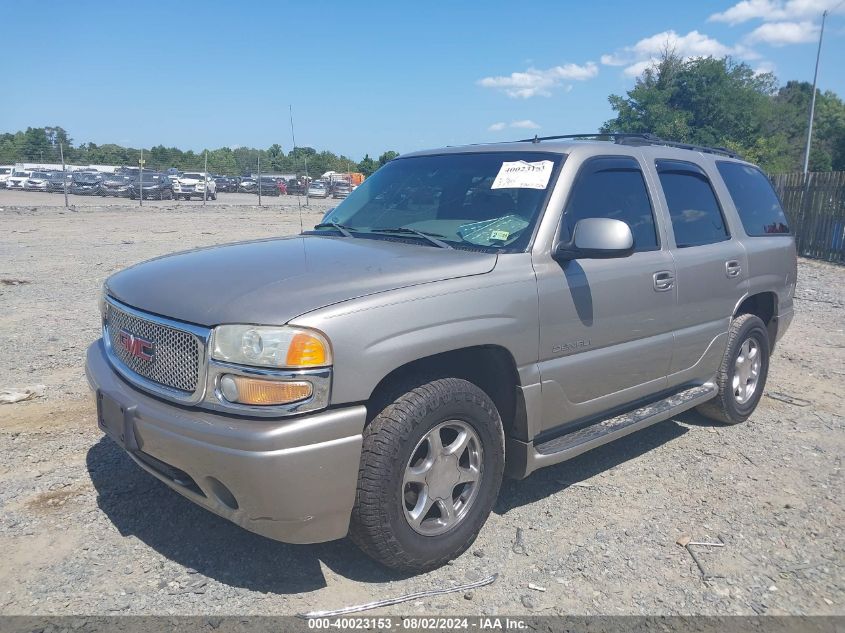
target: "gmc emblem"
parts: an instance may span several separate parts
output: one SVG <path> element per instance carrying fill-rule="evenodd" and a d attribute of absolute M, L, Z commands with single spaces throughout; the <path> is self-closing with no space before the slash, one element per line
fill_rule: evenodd
<path fill-rule="evenodd" d="M 122 328 L 119 333 L 119 343 L 128 353 L 134 357 L 147 362 L 153 361 L 155 350 L 155 345 L 153 342 L 136 336 Z"/>

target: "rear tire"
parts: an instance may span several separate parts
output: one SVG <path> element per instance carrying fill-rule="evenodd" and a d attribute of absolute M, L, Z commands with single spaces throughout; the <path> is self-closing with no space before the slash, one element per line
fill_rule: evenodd
<path fill-rule="evenodd" d="M 487 519 L 498 494 L 504 467 L 504 435 L 499 413 L 488 395 L 473 383 L 456 378 L 443 378 L 417 386 L 409 385 L 365 427 L 356 498 L 350 528 L 350 537 L 365 553 L 386 566 L 397 570 L 417 572 L 435 568 L 460 555 L 470 546 Z"/>
<path fill-rule="evenodd" d="M 764 391 L 768 372 L 770 352 L 770 343 L 767 329 L 761 318 L 751 314 L 742 314 L 733 320 L 729 333 L 727 346 L 716 379 L 719 395 L 696 408 L 703 415 L 714 420 L 731 425 L 742 423 L 753 413 Z"/>

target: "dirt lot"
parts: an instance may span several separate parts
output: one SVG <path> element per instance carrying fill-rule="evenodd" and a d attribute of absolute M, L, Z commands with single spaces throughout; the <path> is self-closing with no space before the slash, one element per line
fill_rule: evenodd
<path fill-rule="evenodd" d="M 346 541 L 312 546 L 289 546 L 250 534 L 196 507 L 141 471 L 97 430 L 83 371 L 84 348 L 98 336 L 97 292 L 104 277 L 130 263 L 187 247 L 300 231 L 296 200 L 281 199 L 269 208 L 156 204 L 144 209 L 125 205 L 69 211 L 32 205 L 39 194 L 27 194 L 24 208 L 0 191 L 0 388 L 46 384 L 45 395 L 30 402 L 0 406 L 0 614 L 287 614 L 334 607 L 476 580 L 498 572 L 496 583 L 471 592 L 426 599 L 386 609 L 387 613 L 468 614 L 845 614 L 843 474 L 845 362 L 845 268 L 801 261 L 796 320 L 773 359 L 768 392 L 801 398 L 800 406 L 767 396 L 747 424 L 722 428 L 691 412 L 518 482 L 506 481 L 494 512 L 473 548 L 453 564 L 422 576 L 402 577 L 377 566 Z M 724 540 L 723 548 L 693 548 L 705 571 L 676 542 L 684 532 L 701 541 Z M 313 225 L 330 202 L 312 206 L 302 224 Z"/>

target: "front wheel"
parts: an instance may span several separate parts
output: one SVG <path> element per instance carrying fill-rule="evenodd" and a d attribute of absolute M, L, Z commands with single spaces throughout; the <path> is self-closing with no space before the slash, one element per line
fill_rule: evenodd
<path fill-rule="evenodd" d="M 729 333 L 727 346 L 716 379 L 719 392 L 715 398 L 699 406 L 699 412 L 712 419 L 728 424 L 738 424 L 745 421 L 754 411 L 764 391 L 769 367 L 770 345 L 767 327 L 759 317 L 749 314 L 743 314 L 733 320 Z"/>
<path fill-rule="evenodd" d="M 350 529 L 350 537 L 366 553 L 386 566 L 400 570 L 417 572 L 435 568 L 460 555 L 470 546 L 487 519 L 498 494 L 504 467 L 504 437 L 500 416 L 489 396 L 473 383 L 458 378 L 442 378 L 411 388 L 385 406 L 365 429 L 356 498 Z"/>

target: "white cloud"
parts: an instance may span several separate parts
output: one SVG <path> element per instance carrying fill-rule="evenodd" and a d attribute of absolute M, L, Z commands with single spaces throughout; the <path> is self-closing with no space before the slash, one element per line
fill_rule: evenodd
<path fill-rule="evenodd" d="M 543 70 L 534 68 L 530 68 L 523 72 L 514 72 L 507 76 L 494 76 L 482 78 L 477 82 L 479 86 L 501 90 L 511 98 L 528 98 L 536 96 L 550 96 L 552 89 L 567 81 L 583 81 L 595 77 L 598 73 L 598 66 L 593 62 L 587 62 L 584 66 L 572 63 Z"/>
<path fill-rule="evenodd" d="M 754 75 L 760 75 L 768 73 L 773 73 L 777 70 L 775 64 L 767 60 L 762 60 L 754 69 Z"/>
<path fill-rule="evenodd" d="M 819 27 L 811 22 L 807 21 L 800 22 L 771 22 L 760 25 L 747 36 L 747 41 L 753 43 L 761 42 L 775 46 L 781 46 L 817 41 L 819 33 Z"/>
<path fill-rule="evenodd" d="M 532 120 L 528 119 L 521 120 L 517 120 L 510 123 L 498 122 L 491 124 L 488 128 L 489 131 L 501 131 L 507 128 L 524 129 L 539 129 L 541 126 Z"/>
<path fill-rule="evenodd" d="M 845 13 L 845 4 L 837 5 L 830 0 L 743 0 L 720 13 L 716 13 L 708 17 L 708 21 L 723 22 L 734 25 L 757 19 L 765 21 L 788 21 L 820 17 L 823 11 L 828 10 L 837 13 Z"/>
<path fill-rule="evenodd" d="M 523 129 L 539 129 L 541 126 L 529 119 L 515 121 L 510 124 L 510 127 L 514 128 Z"/>
<path fill-rule="evenodd" d="M 672 29 L 642 39 L 633 45 L 625 47 L 611 54 L 602 55 L 601 62 L 606 65 L 615 66 L 625 66 L 624 75 L 637 76 L 658 60 L 664 51 L 668 50 L 685 59 L 711 56 L 719 58 L 729 55 L 738 56 L 748 59 L 760 58 L 755 52 L 742 45 L 730 46 L 695 30 L 681 36 Z"/>

